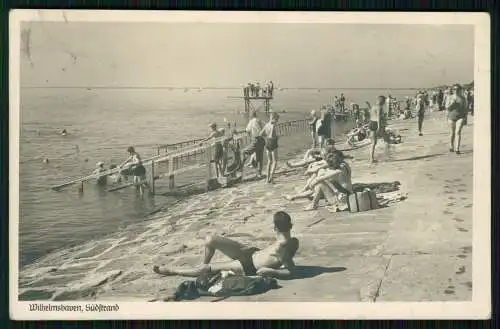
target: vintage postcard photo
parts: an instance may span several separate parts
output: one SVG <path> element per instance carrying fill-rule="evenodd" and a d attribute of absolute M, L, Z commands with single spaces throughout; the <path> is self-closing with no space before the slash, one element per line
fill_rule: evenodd
<path fill-rule="evenodd" d="M 490 22 L 487 13 L 154 12 L 52 10 L 15 10 L 10 15 L 10 314 L 13 319 L 228 319 L 248 318 L 293 319 L 417 318 L 454 319 L 488 318 L 490 314 Z"/>

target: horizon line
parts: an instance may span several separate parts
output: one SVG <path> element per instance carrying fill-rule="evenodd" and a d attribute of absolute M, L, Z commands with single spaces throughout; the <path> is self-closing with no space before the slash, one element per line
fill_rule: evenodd
<path fill-rule="evenodd" d="M 69 86 L 55 85 L 51 86 L 35 85 L 21 85 L 20 89 L 110 89 L 108 90 L 119 89 L 159 90 L 167 89 L 172 90 L 237 90 L 241 90 L 243 87 L 212 87 L 188 86 L 184 87 L 164 86 L 98 86 L 100 85 L 92 86 L 93 85 L 85 86 Z M 442 87 L 447 85 L 443 84 L 443 85 L 428 87 L 275 87 L 275 91 L 292 90 L 410 90 L 429 89 Z M 471 83 L 465 83 L 464 86 Z"/>

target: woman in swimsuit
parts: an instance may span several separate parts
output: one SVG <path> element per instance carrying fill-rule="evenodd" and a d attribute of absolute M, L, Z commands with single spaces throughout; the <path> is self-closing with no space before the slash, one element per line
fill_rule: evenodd
<path fill-rule="evenodd" d="M 134 147 L 131 146 L 126 149 L 130 156 L 118 167 L 122 168 L 125 164 L 131 163 L 130 170 L 133 176 L 133 182 L 135 186 L 137 191 L 138 191 L 142 197 L 144 193 L 144 186 L 151 193 L 148 182 L 146 180 L 146 170 L 142 162 L 140 155 L 135 151 Z"/>
<path fill-rule="evenodd" d="M 446 98 L 446 103 L 445 107 L 448 112 L 448 121 L 450 129 L 450 152 L 456 152 L 456 154 L 461 154 L 460 150 L 461 138 L 461 131 L 466 122 L 467 114 L 466 102 L 463 96 L 460 95 L 461 86 L 457 84 L 453 86 L 452 91 L 452 95 Z M 455 136 L 456 138 L 456 147 L 455 144 Z"/>
<path fill-rule="evenodd" d="M 318 117 L 317 112 L 316 110 L 312 110 L 311 113 L 311 121 L 309 121 L 309 126 L 311 137 L 313 142 L 313 146 L 311 147 L 316 148 L 317 146 L 317 142 L 318 142 L 317 138 L 316 129 L 316 124 L 319 118 Z"/>
<path fill-rule="evenodd" d="M 262 136 L 265 138 L 265 146 L 267 153 L 268 160 L 267 167 L 267 183 L 272 183 L 274 173 L 276 169 L 277 164 L 277 160 L 278 138 L 276 128 L 276 124 L 279 118 L 278 113 L 272 112 L 270 117 L 270 121 L 264 126 L 260 134 Z"/>
<path fill-rule="evenodd" d="M 309 188 L 313 190 L 314 192 L 312 196 L 313 199 L 311 205 L 306 208 L 306 210 L 313 210 L 318 208 L 319 202 L 321 199 L 325 199 L 328 204 L 337 206 L 337 211 L 347 209 L 347 196 L 353 192 L 352 188 L 351 173 L 351 167 L 346 163 L 342 152 L 336 151 L 328 156 L 327 160 L 328 168 L 319 170 L 317 175 L 313 180 L 309 182 Z"/>
<path fill-rule="evenodd" d="M 385 103 L 385 96 L 378 96 L 376 105 L 370 108 L 370 124 L 369 122 L 370 137 L 372 142 L 371 153 L 370 152 L 371 158 L 372 163 L 376 161 L 374 157 L 375 149 L 377 142 L 378 137 L 383 129 L 383 107 Z"/>

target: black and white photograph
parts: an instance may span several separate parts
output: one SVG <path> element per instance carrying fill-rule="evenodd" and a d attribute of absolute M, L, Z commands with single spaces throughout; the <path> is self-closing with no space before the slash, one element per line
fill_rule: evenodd
<path fill-rule="evenodd" d="M 489 16 L 477 13 L 143 12 L 55 10 L 17 10 L 10 16 L 10 176 L 11 316 L 16 319 L 247 318 L 487 318 L 490 314 L 490 147 Z"/>

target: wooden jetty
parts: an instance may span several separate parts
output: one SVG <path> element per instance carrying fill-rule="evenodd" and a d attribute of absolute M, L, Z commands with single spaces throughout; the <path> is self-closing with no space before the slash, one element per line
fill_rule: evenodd
<path fill-rule="evenodd" d="M 271 109 L 270 104 L 273 99 L 273 96 L 228 96 L 229 99 L 243 99 L 244 103 L 245 113 L 250 113 L 250 111 L 258 111 L 263 105 L 264 107 L 264 112 L 268 115 Z M 255 106 L 255 105 L 260 102 L 260 106 Z"/>

